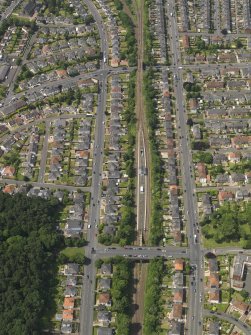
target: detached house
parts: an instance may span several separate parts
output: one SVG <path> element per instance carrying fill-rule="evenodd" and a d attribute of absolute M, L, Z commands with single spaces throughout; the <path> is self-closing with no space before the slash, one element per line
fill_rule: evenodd
<path fill-rule="evenodd" d="M 218 199 L 220 203 L 222 203 L 226 201 L 232 201 L 234 198 L 234 194 L 232 192 L 224 191 L 220 191 L 218 195 Z"/>
<path fill-rule="evenodd" d="M 238 152 L 232 152 L 228 153 L 228 157 L 227 155 L 229 161 L 232 163 L 236 163 L 240 162 L 241 156 L 242 155 Z"/>
<path fill-rule="evenodd" d="M 205 184 L 207 183 L 207 172 L 206 165 L 203 163 L 198 163 L 197 165 L 197 169 L 199 177 L 199 179 L 200 183 Z"/>
<path fill-rule="evenodd" d="M 12 166 L 6 166 L 2 169 L 1 173 L 3 177 L 5 177 L 10 178 L 14 176 L 15 172 L 15 168 Z"/>

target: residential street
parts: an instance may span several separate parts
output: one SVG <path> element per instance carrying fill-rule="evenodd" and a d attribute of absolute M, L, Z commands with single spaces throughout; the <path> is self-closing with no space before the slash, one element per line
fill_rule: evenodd
<path fill-rule="evenodd" d="M 84 0 L 79 6 L 83 6 L 85 24 L 78 25 L 78 14 L 69 6 L 70 15 L 62 23 L 39 23 L 36 34 L 30 35 L 23 53 L 22 64 L 9 66 L 10 75 L 5 97 L 1 101 L 1 155 L 0 180 L 2 189 L 11 184 L 14 190 L 24 186 L 70 192 L 67 210 L 57 228 L 63 231 L 65 240 L 71 238 L 62 246 L 70 252 L 84 251 L 85 261 L 83 266 L 83 252 L 70 262 L 80 263 L 75 293 L 65 297 L 73 299 L 72 319 L 59 319 L 61 323 L 77 324 L 75 333 L 79 335 L 103 335 L 102 328 L 109 329 L 108 335 L 117 333 L 117 310 L 110 311 L 114 301 L 112 289 L 114 273 L 108 275 L 97 268 L 97 263 L 118 256 L 134 261 L 131 276 L 133 292 L 128 289 L 128 300 L 133 307 L 130 319 L 133 335 L 142 335 L 145 319 L 144 301 L 147 289 L 148 269 L 156 258 L 165 260 L 159 281 L 161 307 L 166 306 L 160 323 L 169 334 L 200 335 L 209 332 L 208 321 L 205 327 L 205 318 L 224 320 L 237 327 L 246 335 L 251 333 L 251 327 L 224 308 L 222 286 L 229 305 L 238 296 L 241 304 L 248 302 L 251 311 L 250 299 L 245 291 L 246 267 L 251 265 L 251 250 L 246 243 L 251 233 L 251 227 L 244 213 L 248 206 L 251 195 L 250 148 L 251 139 L 250 96 L 251 79 L 250 63 L 237 57 L 234 63 L 203 60 L 197 48 L 193 56 L 199 60 L 189 62 L 193 47 L 199 38 L 207 40 L 209 29 L 193 29 L 194 22 L 185 30 L 178 7 L 184 5 L 184 14 L 197 6 L 174 0 L 158 1 L 147 8 L 145 0 L 125 1 L 119 2 L 114 21 L 108 16 L 110 4 L 101 4 L 91 0 Z M 119 3 L 135 25 L 130 33 L 136 35 L 137 52 L 134 63 L 130 63 L 127 51 L 121 56 L 121 44 L 112 38 L 118 33 L 124 47 L 132 37 L 121 22 Z M 144 75 L 150 68 L 153 74 L 147 89 L 154 91 L 152 113 L 156 112 L 157 127 L 152 130 L 157 139 L 154 152 L 149 138 L 151 123 L 146 115 Z M 24 70 L 20 66 L 37 61 L 26 74 L 30 79 L 44 72 L 57 71 L 62 74 L 21 88 L 16 83 L 17 76 Z M 222 1 L 213 4 L 211 19 L 214 23 L 210 39 L 224 37 L 222 26 Z M 137 126 L 130 132 L 131 111 L 128 107 L 129 75 L 133 70 L 136 74 L 135 82 L 130 83 L 135 89 L 133 99 Z M 244 49 L 249 50 L 250 37 L 237 27 L 235 34 L 226 33 L 230 46 L 237 39 L 247 39 Z M 153 179 L 152 156 L 160 159 L 161 167 L 157 182 Z M 11 14 L 21 1 L 12 2 L 1 16 L 0 23 Z M 97 313 L 104 310 L 112 316 L 109 321 L 97 321 Z M 96 283 L 103 278 L 111 282 L 109 290 L 101 290 Z M 150 241 L 154 219 L 159 220 L 157 238 Z M 145 26 L 145 12 L 151 17 L 154 27 L 149 33 Z M 67 66 L 63 66 L 60 53 L 64 54 L 64 47 L 70 50 Z M 151 214 L 154 194 L 159 200 L 155 217 Z M 98 302 L 97 297 L 104 293 L 109 295 L 107 304 Z M 79 65 L 75 51 L 83 47 L 84 52 L 77 56 L 86 61 Z M 220 299 L 209 299 L 209 289 L 219 294 Z M 211 145 L 211 137 L 222 140 L 223 145 Z M 227 229 L 235 236 L 229 241 L 224 240 Z M 49 45 L 53 43 L 58 57 L 55 61 Z M 146 52 L 150 52 L 154 61 L 145 61 Z M 46 31 L 48 27 L 57 29 L 55 35 Z M 153 46 L 145 46 L 151 36 L 154 40 Z M 37 56 L 29 55 L 35 43 Z M 218 46 L 224 57 L 231 53 Z M 181 316 L 175 316 L 174 306 L 181 311 Z M 173 322 L 180 327 L 180 333 L 174 331 Z M 220 221 L 225 214 L 220 211 L 226 207 L 226 220 Z M 53 168 L 55 179 L 47 178 Z M 225 225 L 224 231 L 218 227 L 218 221 Z M 64 32 L 65 27 L 71 28 L 74 33 Z M 215 164 L 216 154 L 223 159 Z M 235 47 L 231 51 L 235 56 L 239 48 Z M 63 48 L 56 39 L 62 37 Z M 84 26 L 81 33 L 74 27 Z M 213 56 L 213 49 L 204 54 Z M 25 173 L 29 167 L 31 171 L 29 177 Z M 154 183 L 161 185 L 156 192 Z M 19 101 L 21 105 L 10 111 Z M 230 216 L 231 205 L 235 212 Z M 109 260 L 111 268 L 117 267 Z M 76 242 L 76 235 L 83 244 Z M 236 81 L 232 80 L 236 69 Z M 73 98 L 66 96 L 69 90 Z M 69 233 L 69 223 L 73 228 Z M 48 58 L 48 64 L 43 61 Z"/>
<path fill-rule="evenodd" d="M 204 316 L 208 317 L 212 317 L 212 316 L 219 319 L 227 321 L 232 324 L 236 325 L 243 333 L 247 335 L 250 334 L 250 327 L 249 327 L 238 319 L 234 318 L 234 317 L 222 312 L 216 312 L 218 313 L 211 312 L 207 310 L 204 310 L 203 312 Z"/>

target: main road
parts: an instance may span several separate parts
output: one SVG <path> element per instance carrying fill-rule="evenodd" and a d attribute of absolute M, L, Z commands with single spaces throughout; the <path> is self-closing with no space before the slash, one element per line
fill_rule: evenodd
<path fill-rule="evenodd" d="M 11 15 L 14 10 L 22 1 L 23 0 L 14 0 L 16 1 L 12 1 L 11 3 L 5 10 L 1 15 L 0 22 L 1 23 Z"/>
<path fill-rule="evenodd" d="M 103 153 L 104 147 L 105 125 L 105 115 L 107 91 L 107 77 L 108 73 L 107 69 L 107 65 L 103 58 L 101 61 L 101 70 L 99 84 L 98 104 L 96 118 L 94 148 L 94 155 L 92 175 L 91 197 L 88 230 L 87 239 L 89 243 L 85 250 L 85 255 L 90 261 L 90 263 L 84 267 L 84 274 L 81 305 L 80 314 L 80 335 L 92 335 L 93 321 L 93 315 L 94 295 L 96 271 L 95 264 L 95 255 L 91 251 L 96 248 L 97 242 L 96 238 L 100 212 L 101 189 L 102 177 Z M 85 1 L 98 26 L 101 44 L 101 51 L 106 58 L 108 58 L 108 41 L 105 27 L 98 11 L 92 1 L 86 0 Z"/>
<path fill-rule="evenodd" d="M 180 136 L 180 146 L 179 150 L 181 162 L 182 182 L 184 197 L 183 195 L 185 214 L 187 221 L 187 234 L 190 251 L 190 261 L 191 265 L 194 265 L 194 274 L 195 280 L 194 285 L 190 287 L 188 314 L 188 319 L 187 326 L 189 330 L 189 334 L 197 335 L 202 333 L 202 300 L 199 293 L 203 294 L 203 282 L 201 282 L 201 278 L 203 278 L 203 260 L 201 252 L 197 213 L 197 206 L 195 198 L 195 184 L 192 175 L 192 164 L 191 149 L 189 143 L 189 136 L 186 124 L 186 118 L 184 106 L 182 71 L 181 56 L 179 45 L 179 38 L 175 10 L 175 0 L 168 0 L 166 4 L 166 12 L 168 20 L 167 24 L 170 40 L 170 46 L 172 54 L 172 60 L 174 91 L 176 101 L 177 113 L 176 119 L 178 128 L 178 132 Z"/>

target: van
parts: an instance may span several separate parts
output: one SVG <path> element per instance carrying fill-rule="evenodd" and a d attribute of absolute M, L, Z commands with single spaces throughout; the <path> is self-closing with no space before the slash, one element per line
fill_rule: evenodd
<path fill-rule="evenodd" d="M 90 223 L 88 226 L 88 229 L 92 228 L 91 227 Z"/>
<path fill-rule="evenodd" d="M 144 187 L 142 186 L 140 186 L 140 192 L 143 193 L 144 191 Z"/>

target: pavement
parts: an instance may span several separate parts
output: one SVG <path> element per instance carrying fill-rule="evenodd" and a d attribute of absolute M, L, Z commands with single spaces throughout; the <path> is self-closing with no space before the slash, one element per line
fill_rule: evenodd
<path fill-rule="evenodd" d="M 48 148 L 48 140 L 49 136 L 50 124 L 48 120 L 46 120 L 45 125 L 45 134 L 43 142 L 43 147 L 41 153 L 40 167 L 39 169 L 38 182 L 42 183 L 44 181 L 44 177 L 46 169 L 46 164 Z"/>
<path fill-rule="evenodd" d="M 87 240 L 89 241 L 88 245 L 85 249 L 85 256 L 90 260 L 89 264 L 85 266 L 84 270 L 83 285 L 83 294 L 80 311 L 80 335 L 92 335 L 93 321 L 93 315 L 94 295 L 96 271 L 95 262 L 95 256 L 91 251 L 97 247 L 97 241 L 96 237 L 97 233 L 97 228 L 99 221 L 101 194 L 102 172 L 104 143 L 105 129 L 104 123 L 105 123 L 106 98 L 107 94 L 107 74 L 108 76 L 107 66 L 103 58 L 101 65 L 101 70 L 99 84 L 98 107 L 97 107 L 95 131 L 94 149 L 93 170 L 92 177 L 91 198 L 88 227 L 91 227 L 88 229 Z M 99 13 L 93 3 L 89 0 L 85 0 L 85 2 L 97 23 L 101 42 L 101 51 L 108 56 L 108 42 L 104 25 Z"/>
<path fill-rule="evenodd" d="M 15 0 L 17 1 L 12 1 L 12 2 L 5 10 L 1 15 L 0 23 L 6 19 L 11 15 L 14 10 L 23 0 Z"/>
<path fill-rule="evenodd" d="M 216 312 L 205 310 L 204 309 L 203 314 L 204 316 L 209 317 L 214 317 L 224 321 L 226 321 L 232 324 L 233 324 L 243 332 L 244 334 L 249 335 L 251 334 L 251 327 L 241 321 L 230 315 L 222 312 Z"/>
<path fill-rule="evenodd" d="M 187 323 L 188 333 L 192 335 L 202 335 L 203 316 L 214 316 L 220 319 L 225 320 L 235 325 L 246 334 L 250 334 L 251 328 L 240 321 L 225 313 L 213 313 L 203 309 L 203 283 L 200 279 L 204 277 L 204 263 L 203 258 L 206 253 L 210 251 L 218 255 L 243 253 L 251 255 L 251 251 L 233 247 L 229 248 L 203 249 L 201 242 L 198 222 L 197 207 L 195 193 L 195 183 L 193 175 L 193 167 L 188 132 L 186 124 L 185 102 L 183 92 L 182 71 L 186 69 L 215 68 L 225 67 L 227 64 L 216 64 L 182 65 L 176 17 L 170 13 L 175 13 L 175 0 L 167 0 L 164 8 L 168 19 L 166 24 L 170 39 L 170 46 L 172 54 L 172 63 L 169 67 L 163 66 L 154 67 L 157 70 L 164 67 L 171 71 L 173 78 L 177 110 L 176 118 L 178 133 L 183 135 L 180 140 L 180 147 L 179 152 L 181 159 L 182 184 L 184 204 L 184 212 L 187 224 L 187 235 L 189 247 L 176 247 L 172 246 L 160 247 L 137 246 L 117 247 L 106 247 L 98 244 L 97 237 L 100 212 L 102 173 L 104 145 L 107 92 L 107 78 L 113 74 L 126 73 L 134 69 L 121 67 L 115 69 L 110 67 L 102 59 L 100 69 L 96 71 L 79 75 L 73 78 L 66 78 L 44 84 L 21 93 L 9 96 L 2 101 L 5 106 L 12 102 L 13 97 L 18 99 L 24 96 L 28 97 L 30 94 L 42 91 L 47 87 L 74 84 L 81 79 L 97 78 L 99 84 L 99 88 L 97 112 L 95 116 L 95 123 L 94 155 L 92 171 L 92 187 L 81 187 L 44 183 L 48 137 L 49 123 L 58 117 L 73 118 L 81 117 L 84 115 L 63 115 L 52 117 L 46 119 L 46 127 L 45 140 L 41 154 L 41 162 L 38 182 L 28 182 L 29 185 L 53 189 L 64 189 L 70 191 L 80 190 L 91 193 L 91 197 L 88 227 L 83 227 L 87 233 L 88 244 L 85 248 L 85 255 L 88 261 L 84 268 L 82 299 L 80 309 L 80 335 L 92 335 L 93 321 L 96 273 L 95 261 L 99 258 L 113 257 L 118 255 L 141 262 L 145 262 L 156 257 L 162 257 L 166 259 L 185 258 L 190 260 L 190 264 L 194 266 L 194 286 L 190 285 L 188 296 L 188 308 Z M 142 167 L 147 168 L 146 155 L 146 145 L 144 135 L 140 135 L 143 130 L 139 129 L 137 160 L 138 179 L 137 196 L 138 217 L 137 227 L 145 230 L 147 213 L 146 196 L 150 194 L 150 185 L 147 185 L 146 175 L 142 173 Z M 101 50 L 107 59 L 109 47 L 106 28 L 100 14 L 91 0 L 83 0 L 88 7 L 97 23 L 101 42 Z M 27 182 L 8 179 L 0 179 L 0 182 L 19 185 L 27 184 Z M 2 16 L 9 16 L 16 6 L 21 0 L 14 2 Z M 17 128 L 20 131 L 42 121 L 38 120 Z M 247 67 L 247 64 L 234 64 L 235 67 Z"/>
<path fill-rule="evenodd" d="M 13 99 L 18 100 L 24 97 L 28 99 L 32 94 L 43 92 L 45 88 L 46 89 L 52 87 L 56 87 L 60 86 L 65 87 L 65 86 L 69 87 L 69 83 L 74 85 L 79 80 L 85 80 L 93 78 L 99 80 L 100 76 L 116 74 L 124 73 L 128 73 L 128 72 L 133 70 L 134 68 L 133 67 L 129 68 L 115 68 L 107 67 L 104 69 L 99 69 L 95 71 L 78 75 L 79 76 L 72 77 L 68 77 L 52 81 L 45 82 L 44 84 L 29 88 L 28 90 L 20 92 L 15 94 L 9 95 L 4 99 L 2 99 L 1 104 L 2 102 L 3 106 L 8 106 L 11 102 L 12 104 Z"/>
<path fill-rule="evenodd" d="M 23 181 L 12 179 L 0 178 L 0 183 L 11 184 L 17 185 L 18 186 L 27 185 L 31 185 L 34 187 L 46 188 L 51 189 L 59 189 L 66 190 L 70 192 L 80 190 L 84 192 L 90 192 L 92 188 L 88 187 L 79 187 L 61 184 L 50 183 L 38 182 L 31 182 Z"/>
<path fill-rule="evenodd" d="M 180 141 L 180 151 L 182 179 L 183 189 L 184 193 L 183 197 L 184 201 L 185 216 L 187 220 L 187 236 L 190 249 L 190 264 L 195 266 L 195 270 L 193 276 L 195 277 L 194 286 L 190 285 L 190 291 L 188 295 L 189 302 L 187 324 L 186 326 L 189 330 L 189 334 L 197 335 L 202 333 L 202 302 L 199 294 L 203 292 L 203 283 L 199 280 L 204 277 L 203 268 L 203 257 L 202 259 L 198 222 L 196 198 L 193 196 L 195 188 L 195 181 L 191 176 L 191 172 L 193 167 L 188 133 L 186 124 L 185 103 L 183 92 L 182 70 L 181 55 L 179 47 L 179 40 L 178 29 L 175 15 L 171 16 L 171 13 L 175 13 L 175 2 L 172 0 L 168 0 L 166 4 L 166 13 L 168 18 L 167 27 L 171 41 L 172 63 L 173 71 L 174 91 L 176 100 L 177 112 L 176 120 L 179 131 L 179 133 L 183 135 Z"/>

